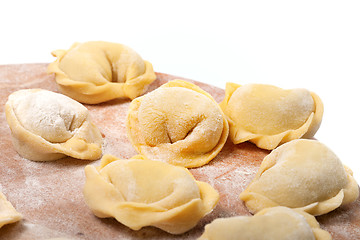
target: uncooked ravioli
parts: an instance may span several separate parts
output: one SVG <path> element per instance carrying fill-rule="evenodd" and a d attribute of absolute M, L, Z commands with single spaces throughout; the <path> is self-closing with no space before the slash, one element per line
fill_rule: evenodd
<path fill-rule="evenodd" d="M 16 151 L 22 156 L 28 159 L 38 161 L 44 161 L 53 160 L 68 156 L 80 159 L 94 160 L 100 158 L 102 153 L 101 147 L 102 143 L 102 137 L 100 132 L 96 126 L 92 123 L 87 109 L 83 105 L 64 95 L 41 89 L 27 89 L 16 91 L 10 95 L 5 106 L 6 117 L 12 134 L 13 142 Z"/>
<path fill-rule="evenodd" d="M 320 228 L 319 224 L 313 216 L 302 211 L 292 209 L 284 207 L 274 207 L 272 208 L 265 209 L 252 216 L 238 216 L 227 218 L 222 218 L 216 219 L 211 223 L 205 226 L 205 230 L 202 236 L 197 240 L 230 240 L 234 239 L 241 240 L 324 240 L 330 240 L 331 236 L 328 232 Z"/>
<path fill-rule="evenodd" d="M 55 78 L 61 92 L 66 95 L 82 103 L 94 104 L 103 102 L 118 98 L 128 98 L 133 99 L 142 94 L 146 91 L 150 83 L 157 79 L 150 62 L 145 61 L 132 49 L 122 44 L 99 41 L 81 43 L 76 43 L 68 50 L 57 50 L 52 53 L 58 59 L 49 65 L 48 70 L 49 73 L 55 73 Z"/>
<path fill-rule="evenodd" d="M 225 117 L 220 108 L 212 97 L 207 93 L 192 83 L 180 80 L 174 80 L 163 85 L 159 88 L 141 97 L 136 98 L 131 102 L 126 120 L 128 136 L 136 150 L 151 159 L 165 161 L 172 164 L 187 167 L 197 167 L 206 164 L 218 154 L 227 140 L 228 132 L 228 125 Z"/>
<path fill-rule="evenodd" d="M 251 141 L 261 148 L 271 150 L 275 148 L 282 143 L 301 138 L 310 138 L 315 134 L 320 125 L 323 112 L 323 105 L 320 99 L 316 94 L 305 89 L 297 89 L 285 90 L 271 85 L 257 84 L 239 85 L 232 83 L 227 83 L 226 88 L 225 99 L 219 104 L 228 118 L 230 129 L 230 139 L 236 144 L 247 141 Z"/>
<path fill-rule="evenodd" d="M 286 143 L 274 150 L 267 156 L 264 159 L 254 179 L 240 195 L 240 197 L 245 203 L 250 212 L 255 213 L 265 208 L 277 206 L 284 206 L 303 210 L 313 215 L 321 215 L 329 212 L 342 205 L 355 201 L 359 194 L 358 186 L 352 175 L 352 171 L 343 165 L 337 156 L 327 147 L 323 144 L 315 140 L 299 139 Z"/>
<path fill-rule="evenodd" d="M 219 193 L 207 183 L 196 181 L 187 169 L 162 162 L 149 160 L 145 157 L 140 155 L 127 160 L 123 160 L 110 155 L 104 155 L 101 161 L 101 165 L 96 168 L 90 165 L 85 168 L 86 180 L 84 191 L 85 201 L 95 215 L 102 218 L 113 217 L 123 224 L 134 230 L 138 230 L 146 226 L 154 226 L 170 233 L 175 234 L 179 234 L 187 231 L 194 227 L 202 217 L 211 212 L 219 200 Z"/>
<path fill-rule="evenodd" d="M 6 224 L 8 224 L 16 222 L 21 220 L 22 219 L 22 215 L 18 212 L 16 210 L 10 202 L 6 199 L 5 195 L 1 192 L 0 193 L 0 228 Z"/>

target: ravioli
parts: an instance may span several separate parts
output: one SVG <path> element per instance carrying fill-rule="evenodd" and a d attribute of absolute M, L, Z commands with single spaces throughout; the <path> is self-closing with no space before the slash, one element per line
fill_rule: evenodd
<path fill-rule="evenodd" d="M 18 212 L 16 210 L 10 202 L 6 199 L 5 195 L 1 192 L 0 193 L 0 228 L 7 224 L 13 223 L 21 220 L 22 219 L 22 215 Z"/>
<path fill-rule="evenodd" d="M 36 161 L 46 161 L 59 159 L 68 156 L 80 159 L 93 160 L 100 159 L 102 152 L 102 137 L 100 131 L 91 121 L 87 108 L 74 100 L 64 95 L 41 89 L 28 89 L 17 91 L 11 94 L 8 98 L 5 108 L 6 118 L 12 134 L 12 138 L 15 149 L 22 157 Z"/>
<path fill-rule="evenodd" d="M 51 53 L 58 59 L 54 62 L 48 65 L 48 73 L 55 73 L 55 77 L 60 91 L 64 94 L 82 103 L 95 104 L 118 98 L 128 98 L 133 99 L 142 94 L 146 91 L 150 83 L 154 81 L 156 77 L 151 63 L 142 59 L 134 50 L 122 44 L 99 41 L 93 41 L 82 43 L 76 43 L 68 50 L 58 50 Z"/>
<path fill-rule="evenodd" d="M 327 147 L 323 144 L 315 140 L 299 139 L 284 144 L 271 152 L 268 156 L 265 157 L 254 179 L 249 185 L 240 195 L 240 199 L 244 201 L 250 212 L 255 213 L 265 208 L 277 206 L 284 206 L 305 211 L 315 216 L 325 214 L 337 208 L 342 205 L 355 201 L 359 194 L 358 186 L 352 175 L 352 171 L 343 165 L 337 156 Z"/>
<path fill-rule="evenodd" d="M 126 120 L 126 124 L 128 136 L 137 151 L 151 159 L 165 161 L 172 164 L 187 167 L 198 167 L 207 163 L 211 160 L 219 153 L 226 141 L 228 136 L 228 124 L 225 116 L 216 102 L 209 94 L 194 84 L 180 80 L 175 80 L 167 83 L 155 90 L 141 97 L 136 98 L 131 102 Z"/>
<path fill-rule="evenodd" d="M 146 226 L 153 226 L 173 234 L 179 234 L 187 231 L 194 227 L 202 217 L 211 212 L 219 200 L 219 193 L 207 183 L 196 181 L 191 174 L 186 168 L 180 167 L 157 161 L 148 160 L 145 156 L 139 155 L 127 160 L 122 160 L 110 155 L 104 155 L 101 161 L 101 165 L 96 168 L 91 165 L 85 167 L 86 181 L 83 191 L 86 203 L 97 217 L 104 218 L 113 217 L 121 223 L 134 230 L 138 230 Z"/>
<path fill-rule="evenodd" d="M 250 141 L 256 144 L 259 148 L 271 150 L 283 143 L 296 139 L 313 137 L 320 126 L 323 114 L 323 105 L 321 100 L 316 94 L 305 89 L 297 89 L 285 90 L 271 85 L 257 84 L 240 85 L 232 83 L 227 83 L 224 100 L 220 104 L 221 107 L 228 119 L 230 130 L 230 138 L 234 144 Z"/>
<path fill-rule="evenodd" d="M 228 240 L 233 239 L 242 240 L 246 240 L 250 239 L 255 240 L 328 240 L 332 239 L 330 234 L 326 231 L 320 228 L 319 224 L 313 216 L 302 211 L 294 210 L 284 207 L 275 207 L 262 210 L 253 216 L 239 216 L 227 218 L 222 218 L 216 219 L 211 223 L 206 225 L 204 233 L 198 240 Z"/>

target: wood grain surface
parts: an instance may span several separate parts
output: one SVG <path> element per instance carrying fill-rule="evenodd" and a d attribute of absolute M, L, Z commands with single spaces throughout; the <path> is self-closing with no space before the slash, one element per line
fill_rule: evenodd
<path fill-rule="evenodd" d="M 0 123 L 0 149 L 1 153 L 0 168 L 0 189 L 19 212 L 23 213 L 24 219 L 18 223 L 6 225 L 0 229 L 0 239 L 14 239 L 21 240 L 61 238 L 72 239 L 195 239 L 202 234 L 204 225 L 216 218 L 240 215 L 250 215 L 243 203 L 238 197 L 253 178 L 262 160 L 269 152 L 258 148 L 250 143 L 246 143 L 235 145 L 228 140 L 220 154 L 207 165 L 190 170 L 197 180 L 208 182 L 220 192 L 220 200 L 214 211 L 202 219 L 195 228 L 181 235 L 172 235 L 153 227 L 146 227 L 138 231 L 133 231 L 112 218 L 102 219 L 95 217 L 85 203 L 83 198 L 82 189 L 85 181 L 84 168 L 87 164 L 99 165 L 99 161 L 87 161 L 74 159 L 69 157 L 51 162 L 35 162 L 22 158 L 17 154 L 12 145 L 10 131 L 5 119 L 4 106 L 7 100 L 8 95 L 17 90 L 31 88 L 40 88 L 58 92 L 53 76 L 46 73 L 47 64 L 24 64 L 20 65 L 6 65 L 0 66 L 0 102 L 1 106 Z M 89 110 L 94 123 L 98 126 L 104 137 L 103 154 L 111 154 L 125 159 L 137 154 L 127 138 L 125 128 L 125 119 L 130 100 L 118 99 L 109 102 L 96 105 L 85 105 Z M 360 239 L 360 198 L 356 202 L 340 208 L 330 213 L 317 218 L 323 228 L 329 231 L 335 240 Z M 219 102 L 224 98 L 224 90 L 206 84 L 185 79 L 198 85 L 214 97 Z M 149 92 L 168 81 L 179 77 L 161 73 L 157 73 L 157 80 L 150 86 Z"/>

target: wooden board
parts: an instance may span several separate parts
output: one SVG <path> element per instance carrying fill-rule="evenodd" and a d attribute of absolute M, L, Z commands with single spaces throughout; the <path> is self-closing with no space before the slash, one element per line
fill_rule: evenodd
<path fill-rule="evenodd" d="M 219 217 L 226 217 L 238 215 L 250 215 L 238 196 L 245 188 L 253 178 L 262 160 L 269 152 L 258 148 L 250 143 L 235 145 L 228 141 L 218 156 L 208 164 L 200 168 L 190 169 L 197 180 L 208 182 L 220 192 L 220 200 L 214 211 L 201 220 L 195 228 L 182 235 L 172 235 L 152 227 L 147 227 L 137 231 L 132 230 L 113 219 L 102 219 L 95 217 L 85 203 L 81 192 L 85 181 L 84 167 L 89 164 L 99 165 L 99 161 L 86 161 L 67 158 L 51 162 L 34 162 L 20 157 L 14 149 L 11 142 L 10 131 L 5 119 L 4 108 L 8 95 L 17 90 L 28 88 L 41 88 L 57 92 L 54 76 L 46 73 L 47 64 L 26 64 L 22 65 L 8 65 L 0 66 L 0 101 L 1 105 L 0 124 L 0 149 L 1 153 L 0 168 L 0 189 L 24 217 L 23 221 L 13 224 L 7 225 L 0 229 L 0 239 L 37 240 L 61 237 L 72 239 L 195 239 L 202 234 L 204 225 Z M 127 138 L 125 128 L 125 117 L 130 101 L 118 99 L 106 103 L 95 105 L 85 105 L 90 111 L 93 121 L 99 128 L 104 136 L 104 143 L 103 152 L 123 158 L 129 158 L 137 154 Z M 356 202 L 340 208 L 326 215 L 317 218 L 323 228 L 329 231 L 335 240 L 360 239 L 360 198 Z M 224 98 L 224 90 L 202 83 L 192 81 L 211 94 L 219 102 Z M 177 77 L 167 74 L 157 73 L 157 78 L 148 91 L 153 90 L 162 84 Z"/>

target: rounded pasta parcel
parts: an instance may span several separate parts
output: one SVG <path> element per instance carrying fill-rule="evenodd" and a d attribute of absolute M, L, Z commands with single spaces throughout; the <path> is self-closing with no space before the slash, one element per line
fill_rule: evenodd
<path fill-rule="evenodd" d="M 196 226 L 199 220 L 213 210 L 219 199 L 219 193 L 207 183 L 196 181 L 187 169 L 162 162 L 149 160 L 141 155 L 136 156 L 128 160 L 122 160 L 110 155 L 104 155 L 101 161 L 101 165 L 96 168 L 91 165 L 85 167 L 86 181 L 83 192 L 87 204 L 96 216 L 102 218 L 113 217 L 121 223 L 134 230 L 138 230 L 146 226 L 153 226 L 173 234 L 180 234 L 185 232 Z"/>
<path fill-rule="evenodd" d="M 300 210 L 294 210 L 284 207 L 275 207 L 262 210 L 253 216 L 238 216 L 227 218 L 222 218 L 216 219 L 211 223 L 205 226 L 205 230 L 202 236 L 197 240 L 230 240 L 232 239 L 243 240 L 253 239 L 260 240 L 332 240 L 331 235 L 326 231 L 320 228 L 319 224 L 313 216 Z"/>
<path fill-rule="evenodd" d="M 323 112 L 323 105 L 321 100 L 316 94 L 305 89 L 297 89 L 285 90 L 271 85 L 259 84 L 254 84 L 240 85 L 232 83 L 226 83 L 225 99 L 219 104 L 228 118 L 230 129 L 230 137 L 233 143 L 237 144 L 242 142 L 249 141 L 253 142 L 260 148 L 271 150 L 281 144 L 296 139 L 313 137 L 321 123 Z"/>
<path fill-rule="evenodd" d="M 131 102 L 128 113 L 126 123 L 128 136 L 137 151 L 151 159 L 165 161 L 172 164 L 187 167 L 196 167 L 204 165 L 214 158 L 220 151 L 226 142 L 228 134 L 228 124 L 225 116 L 216 102 L 209 94 L 194 84 L 180 80 L 175 80 L 167 83 L 155 90 L 141 97 L 136 98 Z"/>
<path fill-rule="evenodd" d="M 154 81 L 156 77 L 151 63 L 145 61 L 132 49 L 122 44 L 99 41 L 93 41 L 82 43 L 76 43 L 68 50 L 58 50 L 51 53 L 58 59 L 49 65 L 48 70 L 49 73 L 55 73 L 56 81 L 61 92 L 66 95 L 82 103 L 95 104 L 118 98 L 128 98 L 133 99 L 142 94 L 146 91 L 150 83 Z"/>
<path fill-rule="evenodd" d="M 100 131 L 91 121 L 88 110 L 83 105 L 64 95 L 41 89 L 28 89 L 17 91 L 11 94 L 8 98 L 5 108 L 6 118 L 12 134 L 12 138 L 15 149 L 22 157 L 36 161 L 46 161 L 58 159 L 68 156 L 80 159 L 93 160 L 100 159 L 102 152 L 102 137 Z"/>
<path fill-rule="evenodd" d="M 277 206 L 284 206 L 302 210 L 316 216 L 327 213 L 337 208 L 342 205 L 355 201 L 359 194 L 359 189 L 357 184 L 352 175 L 352 171 L 343 165 L 337 156 L 327 147 L 323 144 L 315 140 L 299 139 L 286 143 L 274 150 L 267 156 L 264 159 L 254 179 L 240 195 L 240 199 L 244 201 L 250 212 L 255 213 L 265 208 Z"/>

